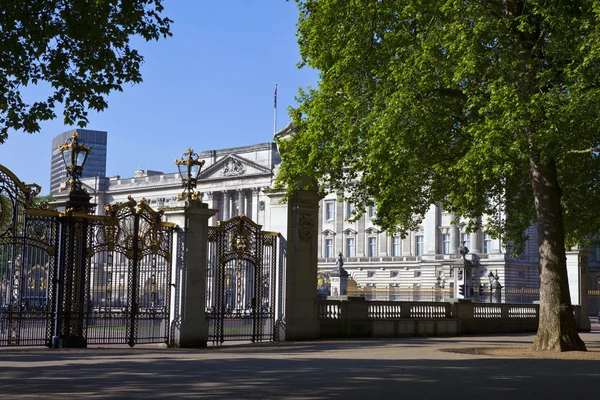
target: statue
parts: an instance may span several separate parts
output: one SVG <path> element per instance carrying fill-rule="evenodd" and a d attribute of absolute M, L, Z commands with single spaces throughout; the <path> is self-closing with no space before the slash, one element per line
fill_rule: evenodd
<path fill-rule="evenodd" d="M 341 252 L 338 254 L 338 258 L 336 262 L 336 266 L 339 268 L 342 268 L 344 264 L 343 261 L 343 256 Z"/>

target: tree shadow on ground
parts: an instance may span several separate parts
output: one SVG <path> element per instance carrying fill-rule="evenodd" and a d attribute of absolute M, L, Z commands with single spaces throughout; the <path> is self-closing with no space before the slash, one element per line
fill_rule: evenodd
<path fill-rule="evenodd" d="M 262 346 L 263 353 L 247 346 L 244 351 L 110 349 L 28 352 L 0 351 L 0 391 L 4 398 L 134 398 L 156 399 L 161 398 L 267 399 L 276 398 L 299 399 L 371 399 L 380 398 L 429 399 L 440 397 L 447 399 L 484 398 L 490 400 L 500 399 L 565 398 L 575 396 L 597 396 L 600 379 L 600 364 L 596 361 L 537 359 L 507 359 L 443 353 L 432 347 L 395 347 L 393 343 L 405 341 L 372 341 L 308 342 L 307 347 L 290 344 L 276 352 L 277 345 Z M 417 339 L 414 344 L 425 340 Z"/>

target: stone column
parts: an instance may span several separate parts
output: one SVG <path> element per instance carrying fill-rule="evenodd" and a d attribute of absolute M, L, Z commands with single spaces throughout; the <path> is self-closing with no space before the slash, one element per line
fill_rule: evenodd
<path fill-rule="evenodd" d="M 411 238 L 413 233 L 409 232 L 406 237 L 402 239 L 401 244 L 402 248 L 401 249 L 401 255 L 404 256 L 411 256 L 412 242 Z"/>
<path fill-rule="evenodd" d="M 223 204 L 222 211 L 222 220 L 225 221 L 229 220 L 231 218 L 229 200 L 228 192 L 226 191 L 222 191 L 222 200 Z"/>
<path fill-rule="evenodd" d="M 437 205 L 432 205 L 429 210 L 426 214 L 423 221 L 424 235 L 424 255 L 434 255 L 439 253 L 439 232 L 438 228 L 439 224 L 438 220 L 439 208 Z"/>
<path fill-rule="evenodd" d="M 245 214 L 244 201 L 244 194 L 243 189 L 239 189 L 237 190 L 238 198 L 238 211 L 237 215 L 243 215 Z"/>
<path fill-rule="evenodd" d="M 319 235 L 317 231 L 318 223 L 318 210 L 320 198 L 316 192 L 308 191 L 299 191 L 291 195 L 287 203 L 280 203 L 284 193 L 269 193 L 271 208 L 271 216 L 270 225 L 272 230 L 281 232 L 285 246 L 284 268 L 285 272 L 284 289 L 284 330 L 280 337 L 286 340 L 305 340 L 318 338 L 320 333 L 317 309 L 317 254 Z"/>
<path fill-rule="evenodd" d="M 181 347 L 206 347 L 208 338 L 208 327 L 205 315 L 206 293 L 206 276 L 208 257 L 207 253 L 208 229 L 208 221 L 217 211 L 209 208 L 207 204 L 197 201 L 187 202 L 185 207 L 165 209 L 165 216 L 169 222 L 175 222 L 181 229 L 176 233 L 173 261 L 173 282 L 180 281 L 179 299 L 175 299 L 176 291 L 172 290 L 172 308 L 171 312 L 173 335 L 172 346 Z M 178 304 L 180 309 L 175 309 Z M 182 250 L 182 254 L 177 253 Z"/>
<path fill-rule="evenodd" d="M 336 239 L 335 248 L 340 249 L 339 251 L 341 251 L 345 257 L 350 257 L 347 253 L 346 244 L 346 240 L 348 236 L 342 233 L 344 230 L 344 220 L 345 216 L 344 211 L 344 202 L 338 202 L 339 198 L 336 198 L 334 209 L 335 216 L 334 219 L 335 223 L 335 227 L 334 231 L 340 235 L 336 235 Z M 357 254 L 356 249 L 357 242 L 355 244 L 355 252 L 354 257 Z"/>
<path fill-rule="evenodd" d="M 588 314 L 589 303 L 588 294 L 588 278 L 587 280 L 589 259 L 591 255 L 591 251 L 584 249 L 579 249 L 574 251 L 567 251 L 566 256 L 567 272 L 571 301 L 572 305 L 580 307 L 580 313 L 576 314 L 580 319 L 577 321 L 579 330 L 590 331 L 591 327 Z"/>
<path fill-rule="evenodd" d="M 458 226 L 456 224 L 452 224 L 449 231 L 450 237 L 450 254 L 456 254 L 459 246 L 459 238 L 460 240 L 459 230 Z M 456 217 L 452 216 L 451 216 L 451 220 L 452 220 Z"/>
<path fill-rule="evenodd" d="M 471 244 L 470 254 L 478 254 L 482 253 L 483 236 L 481 228 L 470 234 Z"/>
<path fill-rule="evenodd" d="M 253 208 L 251 219 L 255 222 L 258 223 L 259 210 L 260 205 L 259 198 L 260 189 L 256 187 L 252 188 L 252 192 Z"/>
<path fill-rule="evenodd" d="M 215 203 L 216 200 L 213 192 L 207 192 L 206 194 L 207 202 L 208 206 L 213 209 L 218 210 L 218 208 Z M 211 217 L 209 221 L 209 225 L 214 226 L 217 224 L 216 220 L 217 218 L 217 214 L 215 213 L 216 214 L 212 217 Z"/>

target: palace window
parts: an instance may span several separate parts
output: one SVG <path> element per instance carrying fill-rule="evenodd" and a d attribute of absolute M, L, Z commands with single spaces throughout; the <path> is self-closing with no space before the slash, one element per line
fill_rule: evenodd
<path fill-rule="evenodd" d="M 399 257 L 401 254 L 400 246 L 401 240 L 399 236 L 393 236 L 392 239 L 392 256 L 395 257 Z"/>
<path fill-rule="evenodd" d="M 376 257 L 377 253 L 377 239 L 374 237 L 369 237 L 368 240 L 368 256 L 371 257 Z"/>
<path fill-rule="evenodd" d="M 351 219 L 354 218 L 355 214 L 355 206 L 354 202 L 347 202 L 347 208 L 346 213 L 347 219 Z"/>
<path fill-rule="evenodd" d="M 471 249 L 470 234 L 471 233 L 462 233 L 461 236 L 461 245 L 463 245 L 469 249 L 469 250 Z"/>
<path fill-rule="evenodd" d="M 325 242 L 325 257 L 328 258 L 332 258 L 333 256 L 333 239 L 326 239 Z"/>
<path fill-rule="evenodd" d="M 354 238 L 347 238 L 346 241 L 346 256 L 349 257 L 355 257 L 355 242 Z"/>
<path fill-rule="evenodd" d="M 484 235 L 483 248 L 483 253 L 491 253 L 491 247 L 492 239 L 490 234 L 485 233 Z"/>
<path fill-rule="evenodd" d="M 443 234 L 442 237 L 442 253 L 445 254 L 450 254 L 450 234 Z"/>
<path fill-rule="evenodd" d="M 415 235 L 416 249 L 416 255 L 419 256 L 423 255 L 424 251 L 424 239 L 423 235 L 417 235 L 416 237 Z"/>
<path fill-rule="evenodd" d="M 332 221 L 334 218 L 334 208 L 335 204 L 333 201 L 329 201 L 325 203 L 325 220 L 330 221 Z"/>
<path fill-rule="evenodd" d="M 375 207 L 375 206 L 370 205 L 372 206 L 368 206 L 367 211 L 368 217 L 370 218 L 374 218 L 376 214 Z"/>

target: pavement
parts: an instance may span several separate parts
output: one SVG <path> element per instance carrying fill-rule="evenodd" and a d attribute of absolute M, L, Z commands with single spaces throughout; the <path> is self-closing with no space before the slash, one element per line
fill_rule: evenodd
<path fill-rule="evenodd" d="M 262 343 L 258 344 L 240 344 L 200 349 L 171 349 L 142 346 L 131 348 L 45 349 L 0 349 L 0 399 L 138 399 L 436 399 L 475 399 L 496 400 L 573 398 L 577 396 L 597 398 L 600 391 L 600 361 L 584 360 L 505 358 L 459 353 L 448 351 L 487 347 L 526 347 L 533 341 L 533 335 L 467 336 L 447 338 L 414 338 Z M 580 334 L 590 350 L 600 351 L 600 331 Z"/>

